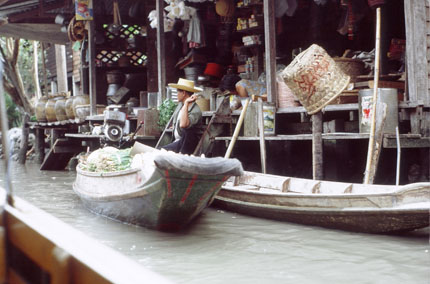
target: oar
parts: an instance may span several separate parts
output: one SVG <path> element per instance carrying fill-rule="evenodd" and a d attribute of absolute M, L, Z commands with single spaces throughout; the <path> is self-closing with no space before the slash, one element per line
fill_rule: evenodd
<path fill-rule="evenodd" d="M 224 157 L 227 158 L 231 157 L 230 156 L 236 141 L 240 131 L 248 106 L 251 99 L 249 97 L 246 101 L 245 105 L 244 105 L 239 117 L 238 121 L 233 134 L 232 139 L 229 145 L 225 155 Z"/>

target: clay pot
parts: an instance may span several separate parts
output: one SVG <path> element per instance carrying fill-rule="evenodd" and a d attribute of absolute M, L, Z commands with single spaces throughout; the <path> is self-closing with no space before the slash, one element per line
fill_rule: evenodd
<path fill-rule="evenodd" d="M 124 81 L 124 75 L 121 71 L 115 70 L 113 70 L 106 73 L 107 84 L 119 84 L 121 85 Z"/>
<path fill-rule="evenodd" d="M 35 108 L 35 112 L 36 120 L 39 122 L 45 122 L 47 121 L 46 117 L 45 108 L 47 101 L 48 100 L 47 97 L 41 97 L 37 102 Z"/>
<path fill-rule="evenodd" d="M 75 119 L 75 115 L 73 109 L 73 104 L 74 96 L 72 96 L 68 98 L 65 103 L 65 111 L 68 119 Z"/>
<path fill-rule="evenodd" d="M 82 120 L 85 120 L 86 117 L 90 115 L 90 105 L 88 104 L 84 105 L 79 105 L 75 107 L 75 113 L 76 117 Z"/>
<path fill-rule="evenodd" d="M 73 110 L 75 117 L 78 117 L 76 113 L 76 107 L 80 105 L 86 105 L 90 103 L 89 96 L 87 95 L 78 95 L 77 97 L 76 95 L 73 101 Z"/>
<path fill-rule="evenodd" d="M 57 120 L 60 121 L 66 120 L 68 119 L 65 108 L 66 100 L 64 97 L 61 97 L 57 99 L 55 105 L 55 112 Z"/>
<path fill-rule="evenodd" d="M 55 110 L 56 99 L 49 99 L 46 104 L 45 106 L 45 110 L 46 118 L 48 122 L 52 122 L 57 121 Z"/>

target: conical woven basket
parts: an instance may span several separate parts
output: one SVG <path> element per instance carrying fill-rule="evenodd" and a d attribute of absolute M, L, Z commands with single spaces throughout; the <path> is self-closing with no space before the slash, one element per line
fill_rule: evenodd
<path fill-rule="evenodd" d="M 308 113 L 313 114 L 319 111 L 325 106 L 338 97 L 350 82 L 350 77 L 344 73 L 322 47 L 314 44 L 301 53 L 282 71 L 281 75 L 285 82 L 297 97 Z"/>

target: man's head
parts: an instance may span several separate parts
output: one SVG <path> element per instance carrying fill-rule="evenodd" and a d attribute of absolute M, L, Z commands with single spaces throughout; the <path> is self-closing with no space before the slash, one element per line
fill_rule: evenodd
<path fill-rule="evenodd" d="M 228 90 L 229 91 L 233 93 L 237 92 L 236 91 L 236 83 L 241 80 L 241 79 L 242 78 L 235 74 L 227 74 L 223 76 L 219 85 L 219 89 L 222 91 Z"/>
<path fill-rule="evenodd" d="M 186 91 L 178 88 L 177 91 L 177 97 L 179 102 L 183 102 L 194 93 L 187 91 Z"/>
<path fill-rule="evenodd" d="M 183 102 L 190 96 L 194 93 L 202 91 L 202 89 L 194 87 L 194 81 L 180 78 L 176 84 L 174 83 L 168 83 L 169 87 L 177 88 L 178 92 L 178 100 L 179 102 Z"/>

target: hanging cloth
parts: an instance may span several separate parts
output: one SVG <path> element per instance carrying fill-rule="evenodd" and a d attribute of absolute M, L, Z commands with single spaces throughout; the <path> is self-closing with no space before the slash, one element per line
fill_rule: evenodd
<path fill-rule="evenodd" d="M 205 46 L 204 31 L 203 26 L 197 12 L 195 12 L 192 16 L 190 21 L 189 28 L 187 36 L 187 40 L 191 48 L 197 47 L 201 47 Z"/>

